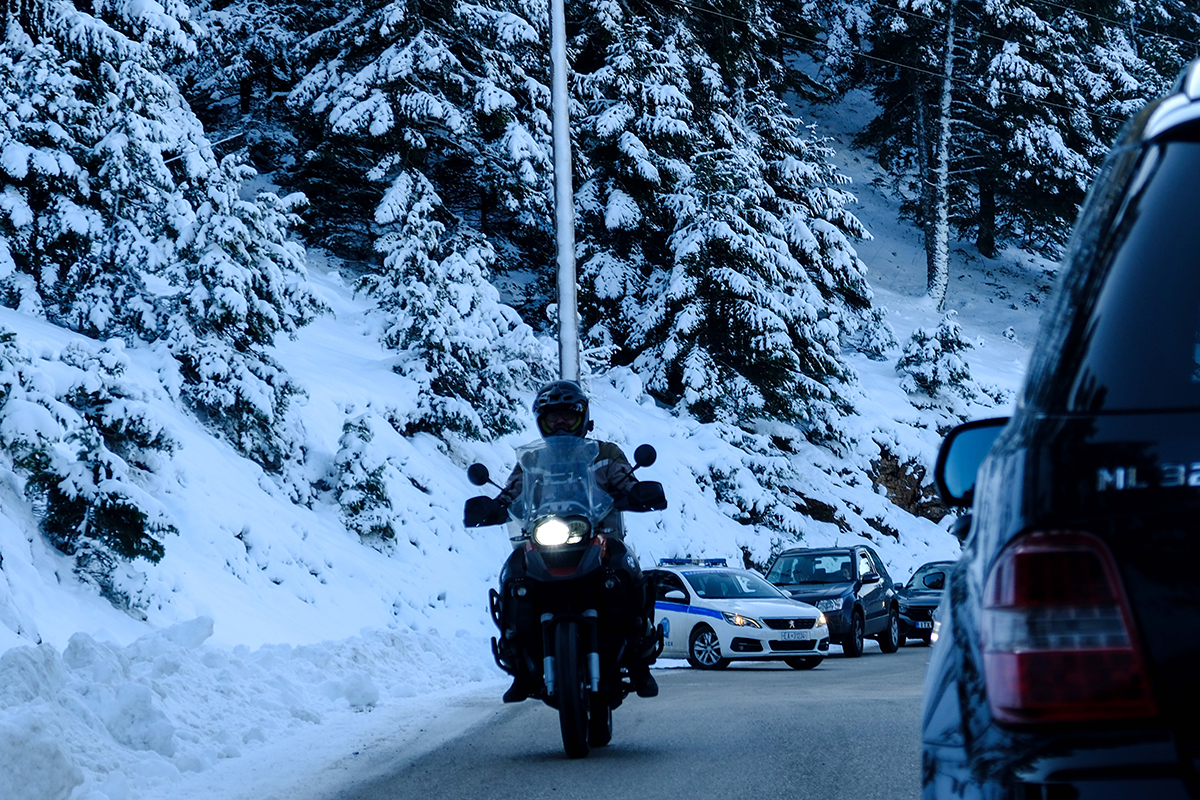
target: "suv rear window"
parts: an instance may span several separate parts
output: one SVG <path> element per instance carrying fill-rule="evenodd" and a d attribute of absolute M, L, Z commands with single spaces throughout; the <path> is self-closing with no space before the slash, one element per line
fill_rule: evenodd
<path fill-rule="evenodd" d="M 1161 141 L 1117 154 L 1100 179 L 1080 222 L 1060 293 L 1047 312 L 1047 319 L 1033 357 L 1025 402 L 1034 407 L 1066 413 L 1200 409 L 1200 240 L 1195 233 L 1200 215 L 1200 143 L 1193 141 Z"/>

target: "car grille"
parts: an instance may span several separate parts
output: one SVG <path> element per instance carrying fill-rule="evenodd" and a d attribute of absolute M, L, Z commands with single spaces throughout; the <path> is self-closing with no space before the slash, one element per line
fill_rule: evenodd
<path fill-rule="evenodd" d="M 817 642 L 816 640 L 798 641 L 791 641 L 771 640 L 770 645 L 771 649 L 777 651 L 802 651 L 815 649 Z"/>
<path fill-rule="evenodd" d="M 912 620 L 930 620 L 934 609 L 930 607 L 908 607 L 907 614 Z"/>
<path fill-rule="evenodd" d="M 769 628 L 777 630 L 787 630 L 794 629 L 798 630 L 805 629 L 810 629 L 814 627 L 815 619 L 809 618 L 801 618 L 799 619 L 763 619 L 764 622 Z"/>

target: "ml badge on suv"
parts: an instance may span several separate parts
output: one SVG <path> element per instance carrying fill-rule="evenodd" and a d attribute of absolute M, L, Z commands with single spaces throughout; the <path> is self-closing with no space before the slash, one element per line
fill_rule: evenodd
<path fill-rule="evenodd" d="M 878 556 L 869 546 L 855 546 L 842 548 L 788 550 L 779 554 L 772 562 L 766 573 L 767 580 L 796 599 L 814 605 L 826 614 L 832 641 L 842 646 L 844 655 L 855 658 L 863 654 L 865 637 L 875 637 L 884 653 L 895 653 L 902 641 L 899 624 L 899 604 L 893 582 Z"/>

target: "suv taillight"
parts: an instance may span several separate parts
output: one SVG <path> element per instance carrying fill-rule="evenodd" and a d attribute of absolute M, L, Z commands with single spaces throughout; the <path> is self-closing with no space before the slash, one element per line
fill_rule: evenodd
<path fill-rule="evenodd" d="M 985 679 L 990 706 L 996 720 L 1011 723 L 1043 723 L 1155 717 L 1157 711 L 1121 581 L 1108 548 L 1095 535 L 1079 532 L 1038 532 L 1022 536 L 1004 550 L 989 575 L 985 589 L 982 628 Z"/>

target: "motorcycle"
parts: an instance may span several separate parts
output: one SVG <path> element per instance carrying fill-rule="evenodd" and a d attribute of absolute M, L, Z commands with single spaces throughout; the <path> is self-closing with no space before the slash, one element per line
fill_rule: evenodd
<path fill-rule="evenodd" d="M 617 500 L 600 488 L 591 469 L 600 449 L 597 441 L 570 437 L 552 437 L 517 449 L 522 472 L 522 492 L 505 513 L 497 500 L 484 495 L 467 500 L 463 519 L 468 528 L 503 523 L 507 517 L 514 546 L 519 553 L 507 562 L 500 581 L 510 596 L 503 598 L 494 588 L 489 591 L 490 612 L 502 639 L 492 638 L 493 655 L 500 668 L 515 676 L 521 668 L 539 684 L 531 694 L 558 711 L 564 749 L 568 758 L 586 757 L 591 747 L 605 746 L 612 738 L 612 712 L 634 688 L 627 675 L 632 641 L 620 622 L 643 610 L 628 608 L 630 572 L 641 570 L 620 539 L 620 515 L 610 512 L 660 510 L 667 506 L 660 483 L 639 480 L 630 495 Z M 641 445 L 634 453 L 635 469 L 652 465 L 657 458 L 653 446 Z M 491 482 L 486 466 L 474 463 L 468 470 L 468 478 L 478 487 Z M 662 648 L 661 629 L 656 629 L 655 658 Z M 529 632 L 518 638 L 517 629 Z"/>

